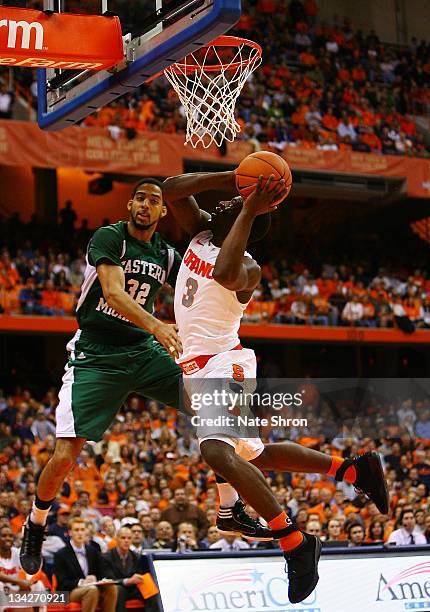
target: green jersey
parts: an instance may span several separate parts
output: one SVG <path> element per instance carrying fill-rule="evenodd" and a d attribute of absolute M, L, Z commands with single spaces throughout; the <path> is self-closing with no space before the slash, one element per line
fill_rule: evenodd
<path fill-rule="evenodd" d="M 155 297 L 165 282 L 174 287 L 182 256 L 162 239 L 158 233 L 154 234 L 150 243 L 139 241 L 128 233 L 126 221 L 99 228 L 89 242 L 87 254 L 87 267 L 77 307 L 77 318 L 80 329 L 105 342 L 116 341 L 126 344 L 150 337 L 145 330 L 136 326 L 109 306 L 105 300 L 100 282 L 98 278 L 96 268 L 99 263 L 105 262 L 122 267 L 125 275 L 125 289 L 142 308 L 153 314 Z"/>

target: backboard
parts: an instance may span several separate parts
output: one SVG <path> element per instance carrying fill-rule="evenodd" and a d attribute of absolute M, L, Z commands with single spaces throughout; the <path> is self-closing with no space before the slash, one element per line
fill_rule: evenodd
<path fill-rule="evenodd" d="M 124 61 L 112 69 L 97 72 L 44 69 L 38 69 L 38 122 L 41 129 L 57 130 L 75 124 L 99 108 L 142 85 L 147 80 L 161 72 L 168 66 L 228 31 L 240 18 L 241 0 L 135 0 L 131 2 L 114 1 L 101 3 L 105 9 L 118 15 L 123 29 L 124 51 Z"/>

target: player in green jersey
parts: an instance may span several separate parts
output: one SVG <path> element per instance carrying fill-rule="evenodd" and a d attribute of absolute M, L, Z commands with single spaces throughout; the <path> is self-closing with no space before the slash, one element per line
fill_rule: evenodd
<path fill-rule="evenodd" d="M 48 512 L 86 441 L 99 441 L 130 393 L 137 393 L 175 407 L 180 408 L 180 383 L 183 373 L 173 360 L 182 352 L 176 325 L 165 324 L 152 315 L 155 297 L 165 282 L 174 286 L 181 259 L 180 255 L 162 239 L 156 231 L 158 221 L 168 213 L 163 201 L 161 183 L 154 179 L 145 179 L 136 186 L 132 198 L 127 205 L 130 220 L 103 227 L 96 231 L 88 246 L 86 271 L 77 308 L 78 331 L 67 346 L 69 354 L 56 413 L 56 445 L 54 454 L 41 473 L 31 513 L 26 522 L 20 556 L 22 567 L 28 574 L 35 575 L 42 563 L 41 551 Z"/>

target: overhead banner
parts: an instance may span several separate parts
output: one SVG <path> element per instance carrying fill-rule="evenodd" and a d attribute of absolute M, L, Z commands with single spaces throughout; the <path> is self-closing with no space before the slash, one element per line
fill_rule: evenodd
<path fill-rule="evenodd" d="M 110 136 L 109 129 L 72 127 L 56 132 L 44 132 L 35 124 L 27 122 L 1 121 L 0 126 L 0 164 L 47 168 L 70 167 L 103 172 L 164 176 L 182 173 L 184 159 L 216 162 L 220 164 L 238 164 L 247 155 L 253 151 L 252 145 L 244 140 L 229 144 L 227 155 L 222 156 L 216 147 L 206 150 L 184 146 L 184 135 L 152 132 L 141 132 L 129 140 L 123 135 L 118 138 Z M 430 160 L 426 159 L 368 154 L 343 151 L 333 152 L 287 147 L 282 154 L 293 169 L 324 170 L 356 174 L 406 178 L 408 196 L 420 198 L 430 198 Z"/>
<path fill-rule="evenodd" d="M 35 10 L 1 6 L 0 11 L 0 65 L 27 67 L 71 69 L 76 70 L 100 70 L 109 68 L 119 63 L 124 56 L 121 26 L 118 17 L 106 17 L 99 15 L 81 15 L 66 13 L 55 13 L 49 14 Z"/>
<path fill-rule="evenodd" d="M 284 560 L 280 557 L 211 558 L 187 559 L 186 553 L 182 559 L 153 561 L 160 590 L 164 612 L 229 612 L 236 610 L 251 612 L 402 612 L 410 610 L 430 610 L 430 562 L 427 555 L 396 556 L 392 554 L 376 556 L 361 554 L 359 558 L 350 556 L 322 557 L 319 567 L 320 580 L 314 592 L 300 604 L 290 604 L 287 597 L 288 581 L 283 570 Z"/>

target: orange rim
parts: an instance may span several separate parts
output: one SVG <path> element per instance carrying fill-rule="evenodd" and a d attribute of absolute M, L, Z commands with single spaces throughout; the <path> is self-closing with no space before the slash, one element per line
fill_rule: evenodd
<path fill-rule="evenodd" d="M 216 72 L 227 68 L 230 70 L 235 70 L 241 66 L 246 66 L 260 59 L 262 55 L 262 48 L 258 43 L 244 38 L 224 35 L 219 37 L 201 48 L 204 49 L 208 49 L 212 47 L 239 47 L 243 45 L 247 46 L 257 51 L 257 54 L 243 61 L 230 64 L 216 64 L 207 66 L 196 63 L 190 63 L 178 62 L 174 63 L 164 70 L 167 71 L 171 70 L 177 74 L 189 73 L 203 69 L 206 72 Z"/>

